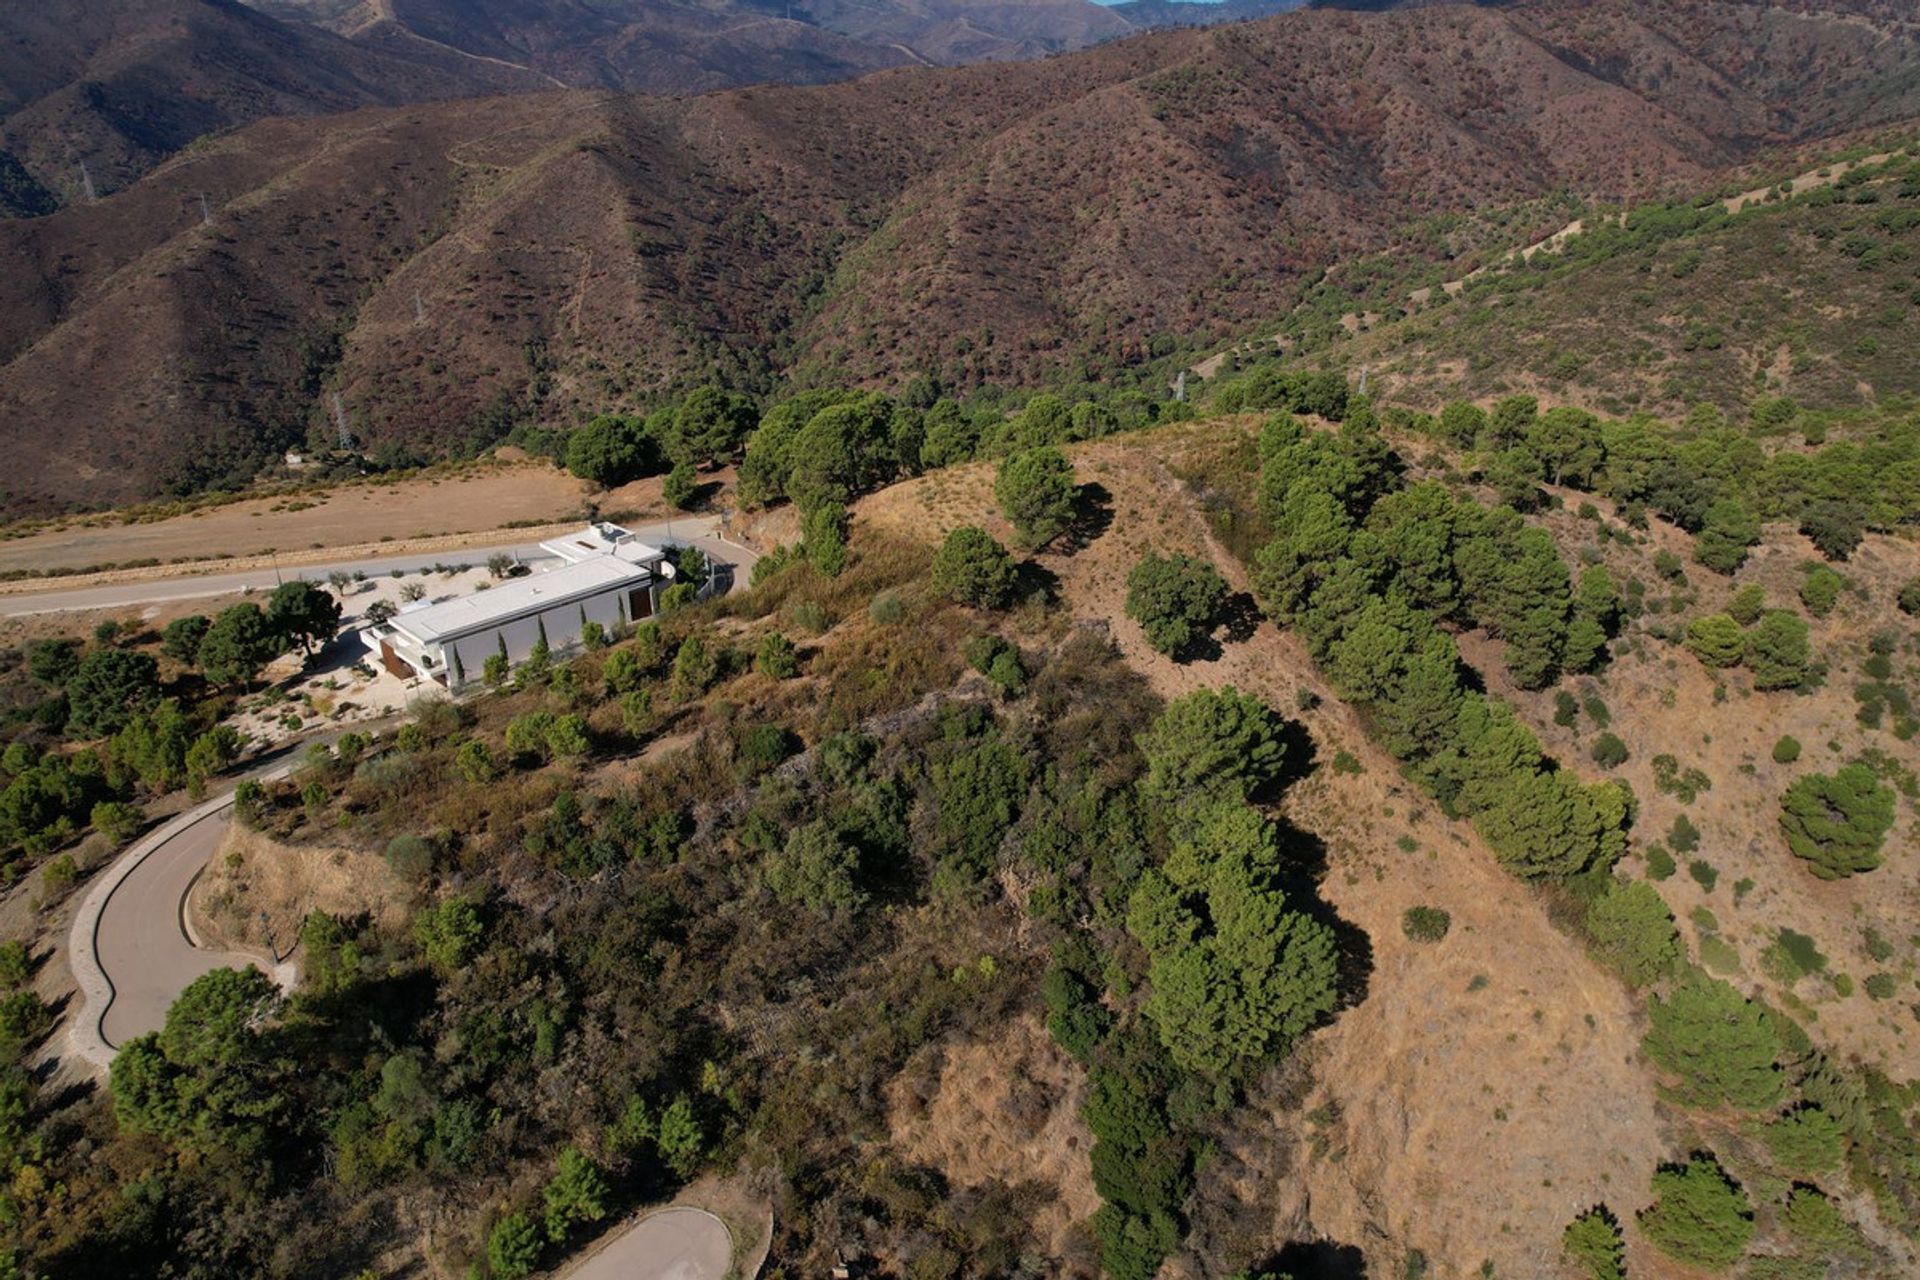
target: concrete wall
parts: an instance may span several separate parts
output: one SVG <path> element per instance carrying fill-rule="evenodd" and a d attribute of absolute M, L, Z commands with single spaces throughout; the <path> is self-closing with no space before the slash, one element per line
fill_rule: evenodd
<path fill-rule="evenodd" d="M 447 675 L 451 678 L 456 647 L 467 684 L 480 681 L 487 659 L 497 653 L 503 638 L 510 664 L 517 666 L 529 657 L 538 640 L 542 621 L 551 650 L 557 653 L 577 646 L 580 641 L 583 608 L 586 620 L 598 622 L 610 633 L 622 622 L 621 601 L 637 588 L 630 585 L 514 620 L 502 626 L 465 636 L 443 647 Z M 630 604 L 624 618 L 632 622 L 635 612 L 646 617 L 657 602 L 657 585 L 638 588 L 648 603 L 636 611 Z M 436 669 L 431 675 L 436 679 L 443 673 Z"/>

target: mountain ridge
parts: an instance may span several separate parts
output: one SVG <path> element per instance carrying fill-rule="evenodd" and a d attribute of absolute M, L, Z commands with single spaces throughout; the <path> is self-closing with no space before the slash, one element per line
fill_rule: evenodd
<path fill-rule="evenodd" d="M 1727 3 L 1704 19 L 1638 0 L 1372 15 L 1315 10 L 1240 26 L 1153 34 L 1042 62 L 891 71 L 835 86 L 752 89 L 682 100 L 574 92 L 263 123 L 193 149 L 110 201 L 0 228 L 0 246 L 41 271 L 6 281 L 0 328 L 0 431 L 20 461 L 7 505 L 18 512 L 118 500 L 229 481 L 329 424 L 335 391 L 360 441 L 429 453 L 484 445 L 516 421 L 565 421 L 719 376 L 746 387 L 841 380 L 886 387 L 923 372 L 956 387 L 1121 375 L 1171 344 L 1217 342 L 1287 308 L 1314 274 L 1343 256 L 1384 247 L 1410 219 L 1565 189 L 1617 201 L 1711 185 L 1732 164 L 1828 127 L 1920 113 L 1920 88 L 1902 88 L 1911 46 L 1891 56 L 1846 23 L 1815 24 Z M 1629 68 L 1672 58 L 1671 71 L 1636 90 L 1571 64 L 1552 49 L 1578 35 L 1587 61 Z M 1772 67 L 1762 92 L 1740 90 L 1735 70 Z M 212 193 L 212 226 L 200 226 L 199 193 Z"/>

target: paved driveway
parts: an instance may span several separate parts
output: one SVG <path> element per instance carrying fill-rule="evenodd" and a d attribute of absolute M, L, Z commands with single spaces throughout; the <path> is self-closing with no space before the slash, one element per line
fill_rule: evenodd
<path fill-rule="evenodd" d="M 577 1268 L 565 1273 L 565 1280 L 725 1280 L 732 1266 L 732 1241 L 727 1227 L 711 1213 L 690 1207 L 671 1207 L 652 1213 L 598 1250 Z"/>
<path fill-rule="evenodd" d="M 95 932 L 99 964 L 112 985 L 113 995 L 101 1024 L 102 1037 L 115 1049 L 143 1033 L 159 1030 L 172 1003 L 193 980 L 214 969 L 257 965 L 251 956 L 195 948 L 182 930 L 181 911 L 186 893 L 218 847 L 228 827 L 231 809 L 223 809 L 190 825 L 156 848 L 110 893 Z"/>

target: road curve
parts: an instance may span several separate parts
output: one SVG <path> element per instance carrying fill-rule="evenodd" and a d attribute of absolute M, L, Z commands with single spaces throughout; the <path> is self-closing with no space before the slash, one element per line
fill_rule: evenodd
<path fill-rule="evenodd" d="M 73 1053 L 95 1071 L 105 1073 L 118 1046 L 143 1033 L 159 1029 L 172 1002 L 196 978 L 217 968 L 259 965 L 254 956 L 198 949 L 185 933 L 184 896 L 226 832 L 233 795 L 228 793 L 175 817 L 129 846 L 86 892 L 69 933 L 68 958 L 79 991 L 66 1039 Z M 284 766 L 262 777 L 286 772 Z"/>
<path fill-rule="evenodd" d="M 636 1224 L 609 1240 L 573 1269 L 562 1272 L 565 1280 L 726 1280 L 733 1265 L 733 1243 L 730 1231 L 720 1219 L 706 1210 L 685 1206 L 671 1206 L 645 1215 Z"/>

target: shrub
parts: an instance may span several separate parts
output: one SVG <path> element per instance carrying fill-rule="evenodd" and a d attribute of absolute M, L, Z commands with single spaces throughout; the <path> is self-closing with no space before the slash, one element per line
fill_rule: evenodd
<path fill-rule="evenodd" d="M 42 885 L 48 897 L 59 897 L 69 891 L 77 881 L 79 872 L 78 865 L 70 853 L 62 853 L 42 866 Z"/>
<path fill-rule="evenodd" d="M 1676 816 L 1668 834 L 1668 842 L 1674 851 L 1680 853 L 1689 853 L 1695 851 L 1700 845 L 1700 832 L 1684 813 Z"/>
<path fill-rule="evenodd" d="M 1140 624 L 1150 645 L 1160 652 L 1176 658 L 1213 627 L 1227 599 L 1227 585 L 1210 562 L 1181 552 L 1166 558 L 1148 552 L 1129 573 L 1125 610 L 1128 616 Z"/>
<path fill-rule="evenodd" d="M 1703 859 L 1694 859 L 1689 862 L 1688 867 L 1689 875 L 1707 892 L 1711 893 L 1717 883 L 1718 871 L 1712 864 Z"/>
<path fill-rule="evenodd" d="M 1449 933 L 1451 921 L 1450 915 L 1446 910 L 1424 906 L 1407 908 L 1402 917 L 1403 932 L 1409 940 L 1417 942 L 1439 942 Z"/>
<path fill-rule="evenodd" d="M 984 674 L 990 682 L 996 685 L 1009 697 L 1017 695 L 1026 687 L 1027 675 L 1017 650 L 1008 647 L 995 655 Z"/>
<path fill-rule="evenodd" d="M 1671 1092 L 1682 1105 L 1708 1108 L 1729 1107 L 1757 1111 L 1777 1104 L 1785 1083 L 1776 1062 L 1781 1050 L 1778 1034 L 1768 1012 L 1723 981 L 1696 975 L 1678 986 L 1666 997 L 1653 996 L 1649 1008 L 1650 1029 L 1641 1044 L 1650 1059 L 1681 1081 Z"/>
<path fill-rule="evenodd" d="M 1601 958 L 1635 986 L 1646 986 L 1672 972 L 1685 953 L 1672 917 L 1660 893 L 1645 881 L 1615 881 L 1587 908 L 1586 927 Z"/>
<path fill-rule="evenodd" d="M 384 854 L 387 865 L 400 879 L 410 884 L 422 881 L 431 870 L 433 862 L 433 847 L 419 835 L 407 833 L 396 836 L 388 842 Z"/>
<path fill-rule="evenodd" d="M 1845 1154 L 1845 1139 L 1839 1122 L 1818 1106 L 1801 1106 L 1759 1127 L 1760 1136 L 1780 1169 L 1791 1175 L 1816 1176 L 1838 1169 Z"/>
<path fill-rule="evenodd" d="M 737 750 L 737 761 L 743 776 L 757 776 L 776 766 L 791 756 L 796 748 L 794 738 L 783 726 L 770 724 L 752 726 L 741 735 Z"/>
<path fill-rule="evenodd" d="M 1663 845 L 1655 844 L 1647 849 L 1645 855 L 1649 879 L 1656 881 L 1663 881 L 1672 877 L 1677 871 L 1677 864 L 1669 851 Z"/>
<path fill-rule="evenodd" d="M 1817 566 L 1807 572 L 1799 593 L 1803 604 L 1813 616 L 1823 618 L 1829 615 L 1836 604 L 1844 583 L 1838 574 L 1824 566 Z"/>
<path fill-rule="evenodd" d="M 1750 626 L 1760 618 L 1765 610 L 1765 590 L 1758 584 L 1747 584 L 1739 589 L 1729 601 L 1726 613 L 1742 626 Z"/>
<path fill-rule="evenodd" d="M 1911 616 L 1920 614 L 1920 578 L 1915 578 L 1903 584 L 1898 591 L 1897 603 L 1901 611 Z"/>
<path fill-rule="evenodd" d="M 1072 467 L 1058 450 L 1048 446 L 1013 454 L 1000 465 L 994 493 L 1004 515 L 1025 547 L 1038 548 L 1050 542 L 1070 527 L 1077 490 Z"/>
<path fill-rule="evenodd" d="M 1100 1001 L 1100 992 L 1091 977 L 1078 966 L 1070 964 L 1070 949 L 1063 947 L 1059 959 L 1042 980 L 1041 995 L 1048 1012 L 1047 1024 L 1054 1039 L 1070 1054 L 1083 1063 L 1091 1064 L 1095 1051 L 1112 1026 L 1112 1016 Z M 1093 956 L 1085 956 L 1089 967 L 1096 962 Z"/>
<path fill-rule="evenodd" d="M 1018 584 L 1018 568 L 1006 548 L 979 526 L 960 526 L 950 532 L 933 560 L 929 573 L 929 582 L 935 592 L 957 603 L 987 609 L 1005 608 L 1014 598 Z"/>
<path fill-rule="evenodd" d="M 1618 1220 L 1603 1206 L 1596 1206 L 1573 1220 L 1563 1232 L 1562 1249 L 1567 1258 L 1591 1280 L 1625 1280 L 1624 1241 Z"/>
<path fill-rule="evenodd" d="M 776 631 L 767 633 L 762 639 L 755 656 L 755 667 L 761 674 L 780 680 L 793 678 L 800 671 L 797 650 L 792 641 L 783 634 Z"/>
<path fill-rule="evenodd" d="M 1728 614 L 1712 614 L 1695 619 L 1688 627 L 1685 644 L 1688 650 L 1705 665 L 1714 668 L 1726 668 L 1737 664 L 1743 659 L 1747 637 L 1738 623 Z"/>
<path fill-rule="evenodd" d="M 1602 734 L 1595 742 L 1591 751 L 1591 757 L 1595 763 L 1606 769 L 1612 769 L 1625 762 L 1629 755 L 1627 747 L 1622 740 L 1610 732 Z"/>
<path fill-rule="evenodd" d="M 1785 985 L 1789 985 L 1812 973 L 1824 971 L 1828 965 L 1827 957 L 1819 951 L 1811 936 L 1783 927 L 1777 931 L 1775 939 L 1762 953 L 1761 968 L 1771 977 Z"/>
<path fill-rule="evenodd" d="M 1147 789 L 1169 799 L 1184 801 L 1210 795 L 1244 799 L 1277 778 L 1284 754 L 1282 719 L 1255 696 L 1242 694 L 1230 684 L 1218 690 L 1199 690 L 1172 701 L 1139 740 L 1148 765 Z"/>
<path fill-rule="evenodd" d="M 1773 745 L 1772 758 L 1778 764 L 1791 764 L 1800 757 L 1802 748 L 1798 740 L 1790 735 L 1784 735 Z"/>
<path fill-rule="evenodd" d="M 1893 824 L 1895 799 L 1892 791 L 1879 784 L 1870 768 L 1858 763 L 1845 766 L 1836 775 L 1808 774 L 1792 784 L 1782 798 L 1781 826 L 1793 854 L 1809 862 L 1812 872 L 1825 880 L 1872 870 L 1880 865 L 1880 847 Z"/>
<path fill-rule="evenodd" d="M 1748 634 L 1744 662 L 1753 674 L 1754 687 L 1759 690 L 1773 690 L 1797 687 L 1805 680 L 1810 656 L 1807 624 L 1803 620 L 1786 611 L 1774 610 L 1766 613 Z"/>
<path fill-rule="evenodd" d="M 824 821 L 814 821 L 794 829 L 781 849 L 767 859 L 764 872 L 768 888 L 779 901 L 817 911 L 856 910 L 866 902 L 866 895 L 857 882 L 859 854 Z"/>
<path fill-rule="evenodd" d="M 872 621 L 880 625 L 889 626 L 897 625 L 905 619 L 905 607 L 895 592 L 889 590 L 878 593 L 869 604 L 869 615 Z"/>
<path fill-rule="evenodd" d="M 1894 974 L 1882 971 L 1870 975 L 1864 980 L 1863 989 L 1870 998 L 1876 1000 L 1884 1000 L 1892 998 L 1898 991 L 1898 981 Z"/>
<path fill-rule="evenodd" d="M 1726 1268 L 1742 1256 L 1754 1232 L 1752 1205 L 1744 1190 L 1732 1180 L 1710 1154 L 1698 1153 L 1683 1164 L 1664 1166 L 1655 1173 L 1651 1184 L 1657 1202 L 1638 1217 L 1642 1232 L 1659 1250 L 1684 1263 L 1712 1269 Z"/>

